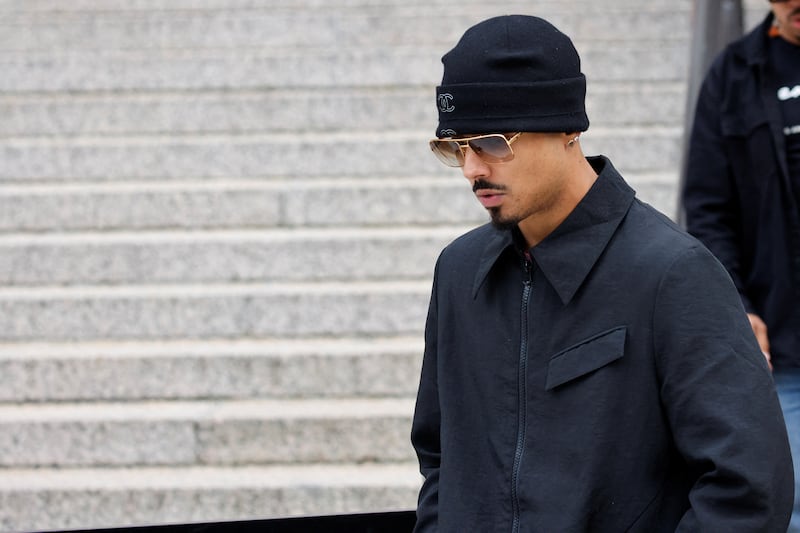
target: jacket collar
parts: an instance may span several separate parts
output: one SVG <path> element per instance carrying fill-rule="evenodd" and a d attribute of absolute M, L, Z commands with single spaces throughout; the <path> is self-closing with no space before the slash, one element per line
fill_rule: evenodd
<path fill-rule="evenodd" d="M 743 59 L 748 65 L 753 66 L 764 65 L 767 60 L 767 49 L 769 38 L 769 32 L 774 20 L 774 14 L 770 11 L 763 21 L 754 29 L 734 43 L 733 48 L 733 53 Z"/>
<path fill-rule="evenodd" d="M 564 304 L 570 301 L 607 245 L 632 203 L 635 193 L 625 182 L 607 158 L 600 156 L 587 158 L 598 174 L 598 178 L 585 196 L 565 220 L 541 242 L 530 250 L 531 255 Z M 478 291 L 502 252 L 515 244 L 514 231 L 495 230 L 484 248 L 473 285 L 473 298 L 477 296 Z"/>

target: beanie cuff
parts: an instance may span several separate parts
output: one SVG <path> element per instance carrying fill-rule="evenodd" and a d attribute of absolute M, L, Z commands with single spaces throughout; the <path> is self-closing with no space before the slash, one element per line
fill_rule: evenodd
<path fill-rule="evenodd" d="M 580 77 L 528 83 L 475 83 L 442 85 L 437 88 L 437 100 L 439 111 L 439 125 L 437 136 L 444 137 L 462 134 L 520 131 L 541 132 L 560 132 L 585 131 L 589 125 L 584 106 L 586 87 L 585 76 Z"/>

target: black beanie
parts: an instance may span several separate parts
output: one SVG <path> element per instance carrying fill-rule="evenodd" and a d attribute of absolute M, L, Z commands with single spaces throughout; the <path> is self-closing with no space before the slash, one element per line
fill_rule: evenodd
<path fill-rule="evenodd" d="M 488 19 L 468 29 L 453 49 L 443 56 L 444 73 L 441 85 L 437 89 L 437 104 L 439 111 L 438 137 L 451 137 L 468 134 L 518 132 L 568 132 L 585 131 L 589 125 L 584 105 L 586 89 L 585 77 L 580 70 L 580 58 L 569 37 L 541 18 L 521 15 L 510 15 Z"/>

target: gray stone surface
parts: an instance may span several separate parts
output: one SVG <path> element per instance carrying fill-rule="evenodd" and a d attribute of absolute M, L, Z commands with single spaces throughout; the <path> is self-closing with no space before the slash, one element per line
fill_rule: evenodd
<path fill-rule="evenodd" d="M 456 169 L 445 179 L 386 178 L 373 180 L 297 181 L 287 188 L 277 184 L 186 184 L 173 188 L 158 188 L 153 184 L 144 184 L 135 189 L 102 185 L 87 185 L 62 191 L 53 187 L 0 187 L 0 233 L 23 232 L 51 232 L 141 230 L 141 244 L 127 235 L 118 238 L 134 247 L 146 244 L 152 230 L 257 229 L 320 227 L 358 227 L 472 225 L 484 224 L 489 219 Z M 642 174 L 621 169 L 642 198 L 659 206 L 663 187 L 675 189 L 677 173 L 658 172 L 664 177 L 656 184 Z M 13 233 L 14 237 L 0 238 L 0 249 L 29 245 L 34 252 L 37 241 L 50 242 L 57 248 L 82 237 L 61 240 L 60 235 L 22 238 Z M 49 270 L 59 265 L 31 265 L 32 259 L 17 265 L 20 269 Z M 173 235 L 173 241 L 192 241 L 194 234 L 182 238 Z M 0 264 L 9 264 L 10 258 L 0 258 Z M 290 241 L 293 235 L 286 232 L 284 240 Z M 624 142 L 619 142 L 619 149 L 624 150 Z"/>
<path fill-rule="evenodd" d="M 270 401 L 261 400 L 216 402 L 114 403 L 103 405 L 72 404 L 0 407 L 0 467 L 75 466 L 214 465 L 293 463 L 350 463 L 411 461 L 415 457 L 407 436 L 414 404 L 409 398 L 397 399 Z"/>
<path fill-rule="evenodd" d="M 57 20 L 34 6 L 6 13 L 1 28 L 0 48 L 15 51 L 27 51 L 57 49 L 92 51 L 100 47 L 115 50 L 141 49 L 157 51 L 178 49 L 273 48 L 277 49 L 327 47 L 332 43 L 339 47 L 372 47 L 383 44 L 403 45 L 424 43 L 445 46 L 455 42 L 464 28 L 483 18 L 502 12 L 547 13 L 559 26 L 577 39 L 608 40 L 647 40 L 657 36 L 686 40 L 691 4 L 685 0 L 666 7 L 650 4 L 645 7 L 618 2 L 587 2 L 578 9 L 567 9 L 552 2 L 495 2 L 489 5 L 476 3 L 455 13 L 445 2 L 426 3 L 423 16 L 415 3 L 322 4 L 316 9 L 293 9 L 286 5 L 273 9 L 254 3 L 235 8 L 228 5 L 191 6 L 162 8 L 128 7 L 109 8 L 108 1 L 65 12 Z M 659 11 L 659 17 L 653 17 L 652 11 Z"/>
<path fill-rule="evenodd" d="M 198 461 L 205 464 L 257 464 L 283 462 L 346 463 L 414 461 L 414 454 L 408 437 L 414 403 L 410 399 L 392 400 L 327 400 L 323 401 L 306 400 L 300 405 L 289 405 L 285 402 L 270 404 L 263 402 L 244 407 L 234 404 L 225 412 L 213 413 L 209 420 L 200 420 L 197 429 Z"/>
<path fill-rule="evenodd" d="M 49 95 L 45 94 L 0 96 L 0 134 L 12 136 L 67 135 L 75 134 L 88 135 L 107 134 L 120 136 L 141 134 L 293 132 L 300 128 L 315 132 L 346 130 L 382 131 L 426 127 L 432 136 L 436 126 L 431 111 L 434 94 L 432 86 L 390 88 L 341 88 L 320 92 L 313 89 L 293 90 L 266 90 L 195 93 L 191 94 L 154 92 L 146 93 Z M 587 91 L 587 109 L 592 123 L 604 126 L 624 124 L 679 124 L 685 103 L 685 88 L 679 83 L 649 82 L 605 82 L 592 80 Z"/>
<path fill-rule="evenodd" d="M 291 176 L 320 178 L 445 176 L 454 174 L 433 158 L 427 145 L 430 134 L 411 132 L 376 134 L 367 133 L 294 136 L 287 135 L 241 136 L 226 138 L 191 137 L 187 138 L 148 138 L 135 141 L 120 139 L 110 140 L 94 138 L 65 141 L 14 139 L 0 145 L 0 182 L 32 183 L 46 181 L 62 182 L 96 180 L 100 181 L 218 179 L 230 176 L 276 180 Z M 591 153 L 602 152 L 615 157 L 619 168 L 634 171 L 675 168 L 681 140 L 681 131 L 678 127 L 609 129 L 598 126 L 589 130 L 584 137 L 584 142 L 592 138 Z M 638 149 L 631 150 L 629 145 L 634 139 Z"/>
<path fill-rule="evenodd" d="M 488 216 L 477 201 L 459 170 L 453 169 L 444 169 L 439 180 L 390 177 L 377 181 L 348 182 L 324 187 L 296 188 L 285 196 L 285 221 L 290 226 L 333 226 L 357 224 L 366 226 L 399 224 L 413 226 L 432 227 L 441 223 L 450 224 L 482 224 L 488 221 Z M 425 158 L 433 158 L 426 148 Z"/>
<path fill-rule="evenodd" d="M 0 332 L 4 341 L 128 339 L 230 338 L 303 337 L 341 335 L 343 331 L 353 335 L 376 336 L 398 334 L 421 334 L 427 308 L 430 286 L 428 282 L 310 283 L 295 285 L 152 286 L 146 287 L 92 288 L 0 290 Z"/>
<path fill-rule="evenodd" d="M 105 138 L 50 139 L 11 139 L 0 145 L 0 182 L 85 181 L 168 180 L 242 178 L 288 179 L 292 177 L 340 177 L 417 176 L 441 171 L 431 157 L 427 142 L 430 136 L 421 133 L 395 132 L 379 136 L 369 133 L 325 135 L 260 135 L 220 137 L 147 137 L 135 139 Z"/>
<path fill-rule="evenodd" d="M 460 37 L 461 30 L 483 18 L 503 11 L 503 1 L 492 5 L 454 12 L 442 3 L 429 3 L 424 13 L 408 5 L 386 4 L 380 7 L 367 3 L 354 9 L 329 5 L 317 10 L 288 9 L 271 11 L 250 9 L 234 10 L 217 9 L 172 11 L 98 11 L 92 14 L 72 14 L 56 20 L 36 12 L 8 14 L 0 24 L 0 48 L 15 51 L 45 50 L 49 49 L 94 50 L 100 42 L 109 49 L 243 48 L 262 47 L 287 48 L 293 47 L 306 48 L 328 46 L 331 42 L 341 47 L 369 47 L 378 44 L 425 44 L 450 45 Z M 604 9 L 599 9 L 597 3 L 586 5 L 591 16 L 579 17 L 565 10 L 552 16 L 563 30 L 579 39 L 606 40 L 647 40 L 656 35 L 679 39 L 688 39 L 690 10 L 687 3 L 676 2 L 673 9 L 663 11 L 657 19 L 646 9 L 618 6 L 611 2 L 599 2 Z M 536 13 L 535 2 L 504 2 L 510 7 L 520 7 L 516 12 Z"/>
<path fill-rule="evenodd" d="M 0 66 L 6 74 L 0 80 L 0 92 L 46 91 L 186 90 L 248 88 L 341 87 L 354 84 L 374 87 L 409 84 L 430 84 L 440 76 L 437 57 L 441 47 L 426 49 L 390 48 L 386 46 L 366 49 L 354 48 L 339 50 L 325 48 L 313 52 L 292 49 L 267 53 L 259 49 L 213 49 L 209 50 L 179 49 L 163 53 L 144 50 L 122 50 L 78 51 L 55 54 L 44 51 L 34 51 L 16 55 L 5 54 L 0 57 Z"/>
<path fill-rule="evenodd" d="M 0 9 L 10 13 L 53 13 L 91 13 L 106 11 L 132 12 L 171 9 L 175 10 L 240 9 L 296 10 L 298 5 L 292 0 L 74 0 L 67 5 L 58 0 L 0 0 Z M 691 0 L 653 0 L 644 5 L 638 0 L 576 0 L 567 6 L 560 0 L 503 0 L 490 4 L 480 0 L 463 0 L 459 3 L 465 11 L 488 16 L 502 8 L 524 7 L 533 8 L 550 16 L 566 13 L 578 14 L 601 12 L 607 10 L 643 10 L 657 13 L 677 9 L 690 9 Z M 302 7 L 310 11 L 326 8 L 361 11 L 370 9 L 379 13 L 389 8 L 414 12 L 422 6 L 442 14 L 452 14 L 452 5 L 441 0 L 406 0 L 399 4 L 392 0 L 337 0 L 334 5 L 328 0 L 306 0 Z M 753 5 L 758 0 L 745 0 Z"/>
<path fill-rule="evenodd" d="M 183 184 L 176 187 L 159 187 L 158 182 L 144 185 L 107 187 L 95 184 L 73 187 L 0 187 L 0 232 L 29 232 L 91 230 L 146 230 L 176 228 L 243 228 L 280 226 L 282 222 L 282 188 L 278 186 L 265 186 L 253 183 L 235 184 L 195 183 Z"/>
<path fill-rule="evenodd" d="M 122 343 L 90 342 L 64 344 L 20 343 L 0 344 L 0 402 L 101 401 L 235 399 L 262 398 L 287 399 L 360 397 L 364 398 L 397 397 L 411 398 L 415 395 L 422 355 L 421 336 L 366 339 L 323 338 L 310 340 L 220 341 L 139 341 Z"/>
<path fill-rule="evenodd" d="M 581 136 L 581 143 L 586 154 L 602 154 L 610 157 L 614 165 L 625 176 L 630 174 L 634 175 L 640 173 L 663 173 L 675 169 L 680 160 L 682 132 L 679 128 L 663 127 L 608 129 L 598 127 L 590 130 Z"/>
<path fill-rule="evenodd" d="M 0 79 L 0 91 L 54 91 L 166 90 L 290 88 L 365 86 L 376 87 L 399 85 L 433 85 L 441 79 L 442 46 L 400 46 L 393 48 L 384 45 L 365 48 L 324 48 L 313 51 L 290 49 L 281 52 L 265 53 L 255 49 L 232 50 L 224 49 L 179 49 L 163 54 L 145 50 L 125 50 L 79 51 L 56 54 L 39 51 L 0 55 L 0 67 L 7 74 Z M 607 42 L 578 43 L 582 58 L 583 70 L 591 80 L 644 80 L 675 81 L 683 78 L 688 67 L 687 43 L 666 40 L 615 43 L 612 55 Z"/>
<path fill-rule="evenodd" d="M 361 227 L 465 225 L 486 222 L 488 218 L 459 172 L 454 170 L 445 179 L 399 178 L 312 180 L 293 180 L 289 183 L 229 182 L 178 183 L 166 187 L 152 181 L 132 187 L 127 184 L 88 184 L 77 186 L 0 186 L 0 233 L 141 230 L 144 242 L 153 230 L 259 229 L 267 233 L 307 227 L 345 226 L 350 229 Z M 15 237 L 1 242 L 13 245 L 26 240 Z M 282 240 L 291 241 L 293 233 L 287 231 Z M 52 236 L 49 240 L 55 245 L 60 237 Z"/>
<path fill-rule="evenodd" d="M 35 236 L 6 244 L 0 236 L 0 284 L 17 285 L 40 284 L 105 284 L 281 281 L 371 279 L 428 279 L 432 273 L 434 261 L 443 247 L 462 232 L 462 227 L 442 230 L 383 230 L 363 231 L 323 230 L 286 233 L 261 232 L 164 234 L 134 238 L 114 235 L 41 237 Z"/>
<path fill-rule="evenodd" d="M 600 128 L 634 126 L 682 126 L 682 118 L 686 101 L 686 91 L 683 84 L 659 82 L 648 83 L 624 82 L 596 82 L 588 81 L 586 107 L 590 122 L 590 130 L 596 126 Z"/>
<path fill-rule="evenodd" d="M 190 94 L 153 92 L 147 93 L 52 95 L 17 95 L 0 98 L 0 113 L 6 118 L 0 126 L 0 133 L 10 135 L 73 134 L 111 134 L 116 135 L 178 133 L 294 132 L 301 128 L 316 132 L 349 129 L 363 129 L 370 130 L 415 128 L 431 119 L 430 109 L 433 96 L 433 88 L 398 87 L 394 88 L 344 88 L 321 92 L 313 89 L 295 90 L 210 91 Z"/>
<path fill-rule="evenodd" d="M 124 465 L 191 464 L 195 459 L 195 437 L 191 421 L 145 422 L 134 420 L 115 421 L 111 420 L 98 421 L 86 420 L 37 422 L 31 408 L 13 407 L 28 416 L 30 420 L 0 423 L 0 467 L 64 467 L 88 465 Z"/>
<path fill-rule="evenodd" d="M 175 523 L 225 521 L 233 519 L 261 519 L 290 516 L 371 512 L 414 508 L 420 483 L 416 464 L 406 463 L 394 465 L 312 465 L 295 467 L 181 468 L 22 470 L 0 470 L 0 528 L 5 531 L 61 530 Z"/>

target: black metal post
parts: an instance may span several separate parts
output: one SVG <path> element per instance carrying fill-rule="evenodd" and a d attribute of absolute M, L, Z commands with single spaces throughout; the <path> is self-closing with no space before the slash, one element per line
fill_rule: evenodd
<path fill-rule="evenodd" d="M 742 35 L 743 29 L 743 13 L 741 0 L 693 0 L 692 31 L 686 109 L 685 113 L 677 213 L 676 218 L 679 224 L 684 225 L 685 219 L 680 193 L 683 188 L 687 166 L 689 141 L 696 102 L 701 84 L 714 58 L 728 43 Z"/>

